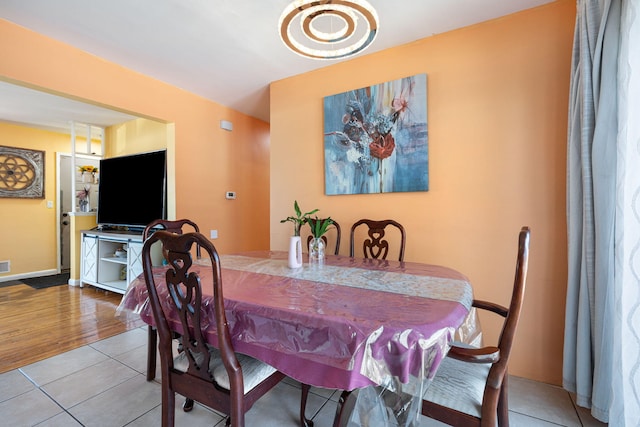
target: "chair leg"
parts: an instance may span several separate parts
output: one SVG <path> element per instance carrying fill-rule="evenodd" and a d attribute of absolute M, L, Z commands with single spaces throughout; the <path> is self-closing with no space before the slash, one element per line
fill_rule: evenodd
<path fill-rule="evenodd" d="M 157 334 L 156 329 L 149 325 L 148 328 L 148 342 L 147 373 L 146 380 L 150 381 L 154 380 L 156 371 L 156 363 L 157 341 Z"/>
<path fill-rule="evenodd" d="M 335 418 L 334 419 L 333 427 L 343 427 L 347 425 L 348 419 L 343 419 L 345 415 L 350 416 L 355 406 L 355 396 L 352 396 L 352 392 L 344 390 L 341 395 L 338 401 Z"/>
<path fill-rule="evenodd" d="M 302 391 L 301 396 L 300 418 L 301 426 L 304 427 L 313 427 L 313 421 L 306 418 L 306 407 L 308 395 L 310 389 L 310 385 L 306 384 L 301 384 Z"/>
<path fill-rule="evenodd" d="M 501 386 L 498 402 L 497 408 L 498 424 L 499 427 L 509 427 L 508 400 L 508 375 L 506 372 Z"/>
<path fill-rule="evenodd" d="M 175 393 L 166 386 L 162 386 L 162 427 L 174 427 L 175 421 Z"/>
<path fill-rule="evenodd" d="M 194 400 L 190 398 L 185 398 L 185 400 L 183 404 L 183 411 L 185 412 L 189 412 L 193 409 L 194 405 Z"/>

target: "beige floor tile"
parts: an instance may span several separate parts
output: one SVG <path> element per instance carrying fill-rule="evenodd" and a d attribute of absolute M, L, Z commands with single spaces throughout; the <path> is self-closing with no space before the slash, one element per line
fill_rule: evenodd
<path fill-rule="evenodd" d="M 1 374 L 0 375 L 0 402 L 7 400 L 34 389 L 35 385 L 18 370 L 14 370 Z"/>
<path fill-rule="evenodd" d="M 580 422 L 568 392 L 560 387 L 550 385 L 512 376 L 509 379 L 509 411 L 552 422 L 567 427 L 581 426 Z"/>
<path fill-rule="evenodd" d="M 337 406 L 337 402 L 332 400 L 327 400 L 320 410 L 312 419 L 314 423 L 314 427 L 332 427 L 334 419 Z"/>
<path fill-rule="evenodd" d="M 203 427 L 210 427 L 222 422 L 224 424 L 225 418 L 205 407 L 197 404 L 191 412 L 185 413 L 181 407 L 183 401 L 183 397 L 177 396 L 176 401 L 175 422 L 175 426 Z M 128 427 L 157 427 L 161 425 L 161 404 L 126 426 Z"/>
<path fill-rule="evenodd" d="M 268 393 L 257 401 L 252 408 L 246 415 L 245 422 L 247 426 L 275 427 L 294 426 L 300 426 L 300 389 L 283 382 L 281 382 Z M 326 400 L 326 399 L 314 394 L 310 394 L 307 403 L 307 417 L 310 418 L 318 412 Z"/>
<path fill-rule="evenodd" d="M 526 415 L 518 413 L 510 412 L 509 421 L 511 427 L 557 427 L 560 425 L 555 423 Z"/>
<path fill-rule="evenodd" d="M 581 407 L 576 404 L 576 397 L 573 393 L 569 393 L 570 396 L 575 408 L 579 418 L 582 423 L 583 427 L 605 427 L 608 425 L 594 418 L 591 414 L 590 409 Z"/>
<path fill-rule="evenodd" d="M 82 427 L 82 425 L 75 420 L 67 412 L 63 412 L 55 416 L 36 425 L 35 427 Z"/>
<path fill-rule="evenodd" d="M 112 357 L 140 373 L 146 375 L 147 365 L 147 345 L 143 345 Z M 160 361 L 159 354 L 156 350 L 156 377 L 160 377 Z"/>
<path fill-rule="evenodd" d="M 113 356 L 125 353 L 141 346 L 147 346 L 147 335 L 146 331 L 140 328 L 137 328 L 109 338 L 90 344 L 91 347 L 109 356 Z"/>
<path fill-rule="evenodd" d="M 340 390 L 323 388 L 319 387 L 315 387 L 311 386 L 310 392 L 325 398 L 333 398 L 336 402 L 339 397 L 341 392 Z M 300 382 L 294 379 L 287 377 L 283 381 L 283 382 L 299 388 L 301 387 Z"/>
<path fill-rule="evenodd" d="M 157 406 L 161 404 L 161 390 L 159 384 L 152 382 L 147 382 L 142 374 L 131 379 L 89 399 L 69 409 L 70 413 L 86 427 L 121 427 L 138 418 Z"/>
<path fill-rule="evenodd" d="M 107 360 L 107 356 L 94 349 L 89 346 L 84 346 L 38 362 L 19 369 L 39 386 L 44 385 L 105 360 Z"/>
<path fill-rule="evenodd" d="M 18 396 L 0 403 L 0 424 L 6 426 L 33 426 L 55 416 L 63 411 L 57 404 L 38 389 L 35 389 Z"/>
<path fill-rule="evenodd" d="M 113 359 L 107 359 L 107 360 L 50 383 L 41 388 L 65 409 L 72 407 L 129 379 L 140 374 L 134 370 Z"/>

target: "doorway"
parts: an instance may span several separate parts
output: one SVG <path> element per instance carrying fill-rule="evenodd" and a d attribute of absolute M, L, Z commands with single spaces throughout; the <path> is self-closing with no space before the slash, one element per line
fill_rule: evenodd
<path fill-rule="evenodd" d="M 79 199 L 72 194 L 72 179 L 76 181 L 76 192 L 81 190 L 88 186 L 89 188 L 89 204 L 91 212 L 96 212 L 97 208 L 98 192 L 98 183 L 93 183 L 89 184 L 83 183 L 80 174 L 72 170 L 71 154 L 57 153 L 57 199 L 56 204 L 57 208 L 56 217 L 58 226 L 57 229 L 57 236 L 58 272 L 63 273 L 69 272 L 71 255 L 70 250 L 70 223 L 71 219 L 69 213 L 73 211 L 79 211 L 78 203 Z M 100 158 L 95 156 L 76 154 L 76 167 L 87 165 L 98 167 Z"/>

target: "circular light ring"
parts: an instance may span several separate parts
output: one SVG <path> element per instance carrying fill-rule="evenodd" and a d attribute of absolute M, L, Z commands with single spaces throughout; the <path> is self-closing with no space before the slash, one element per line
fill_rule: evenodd
<path fill-rule="evenodd" d="M 352 13 L 345 12 L 337 10 L 323 10 L 309 13 L 302 19 L 302 29 L 304 34 L 311 39 L 321 43 L 334 43 L 342 41 L 349 38 L 355 32 L 355 22 L 356 16 Z M 331 33 L 324 32 L 317 29 L 312 25 L 314 19 L 321 17 L 324 15 L 334 15 L 339 18 L 343 24 L 343 28 L 341 30 Z"/>
<path fill-rule="evenodd" d="M 280 17 L 280 35 L 286 46 L 294 52 L 303 56 L 318 59 L 337 59 L 353 55 L 362 51 L 368 47 L 376 37 L 378 29 L 378 15 L 369 3 L 363 0 L 328 0 L 321 2 L 314 0 L 296 0 L 287 6 Z M 356 13 L 362 16 L 367 26 L 367 30 L 361 38 L 344 47 L 333 49 L 316 49 L 303 45 L 292 36 L 291 27 L 292 21 L 298 16 L 301 20 L 302 32 L 309 39 L 317 42 L 329 44 L 345 41 L 354 35 L 356 29 L 355 20 Z M 345 28 L 335 33 L 326 33 L 313 28 L 313 20 L 325 14 L 332 14 L 338 16 L 345 24 Z"/>

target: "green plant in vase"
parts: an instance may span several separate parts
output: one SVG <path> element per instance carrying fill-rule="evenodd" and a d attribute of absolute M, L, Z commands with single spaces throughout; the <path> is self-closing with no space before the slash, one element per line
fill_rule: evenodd
<path fill-rule="evenodd" d="M 315 218 L 308 218 L 307 221 L 310 225 L 311 231 L 312 236 L 317 239 L 321 238 L 328 230 L 328 228 L 335 222 L 329 217 L 324 219 L 320 219 L 316 216 Z"/>
<path fill-rule="evenodd" d="M 308 218 L 307 222 L 309 223 L 313 237 L 309 243 L 309 258 L 312 260 L 320 260 L 324 259 L 325 248 L 326 244 L 326 239 L 324 236 L 328 229 L 334 222 L 330 217 L 323 219 L 321 219 L 316 216 L 315 218 Z"/>
<path fill-rule="evenodd" d="M 281 223 L 290 222 L 294 223 L 294 236 L 300 236 L 300 232 L 301 226 L 305 224 L 308 220 L 310 215 L 314 214 L 314 213 L 318 212 L 318 209 L 315 209 L 309 212 L 303 214 L 296 200 L 294 203 L 294 209 L 296 216 L 290 216 L 280 221 Z"/>
<path fill-rule="evenodd" d="M 318 209 L 302 214 L 302 212 L 296 200 L 294 202 L 294 206 L 295 216 L 290 216 L 280 221 L 281 223 L 290 222 L 294 223 L 294 234 L 290 239 L 288 262 L 288 266 L 291 268 L 298 268 L 302 267 L 302 250 L 300 234 L 300 229 L 308 220 L 310 215 L 317 213 Z"/>

